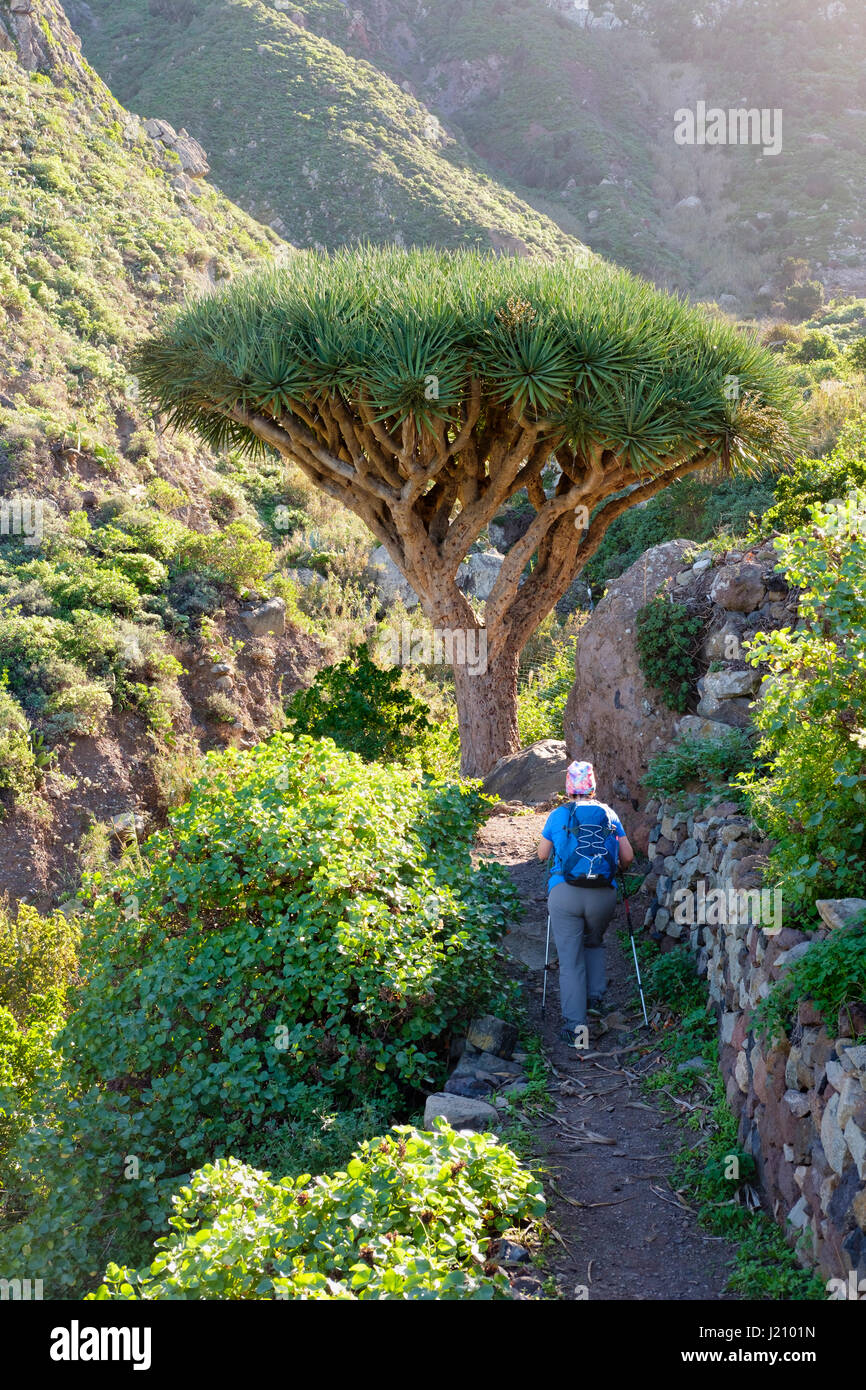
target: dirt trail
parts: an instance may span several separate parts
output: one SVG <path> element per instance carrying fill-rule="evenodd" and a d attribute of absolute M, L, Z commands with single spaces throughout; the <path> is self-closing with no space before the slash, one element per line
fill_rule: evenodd
<path fill-rule="evenodd" d="M 525 918 L 505 942 L 524 984 L 532 1023 L 541 1035 L 552 1070 L 550 1085 L 556 1119 L 543 1119 L 534 1126 L 537 1153 L 549 1169 L 553 1184 L 547 1183 L 550 1218 L 566 1247 L 555 1245 L 551 1263 L 564 1297 L 612 1300 L 728 1300 L 734 1296 L 724 1291 L 733 1255 L 731 1243 L 703 1232 L 693 1214 L 681 1204 L 673 1187 L 672 1154 L 699 1137 L 642 1092 L 639 1080 L 657 1065 L 635 998 L 633 964 L 620 949 L 616 932 L 625 921 L 622 904 L 606 935 L 609 985 L 606 1018 L 590 1032 L 590 1052 L 578 1060 L 573 1049 L 558 1040 L 559 1007 L 557 970 L 550 971 L 546 1017 L 542 1020 L 541 995 L 546 917 L 546 871 L 533 854 L 547 814 L 528 816 L 493 816 L 481 830 L 478 847 L 481 855 L 507 865 L 526 905 Z M 639 897 L 631 913 L 636 926 L 644 918 Z"/>

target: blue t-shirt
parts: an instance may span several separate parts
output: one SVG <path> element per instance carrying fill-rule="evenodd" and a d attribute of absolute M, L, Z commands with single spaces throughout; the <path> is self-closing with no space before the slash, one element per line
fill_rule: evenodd
<path fill-rule="evenodd" d="M 618 864 L 618 837 L 623 837 L 625 832 L 620 819 L 612 808 L 598 801 L 582 801 L 564 805 L 551 812 L 546 822 L 542 833 L 545 839 L 552 842 L 553 848 L 550 859 L 552 870 L 548 884 L 548 890 L 564 882 L 564 875 L 557 871 L 561 866 L 570 849 L 569 840 L 567 829 L 574 805 L 576 804 L 575 820 L 580 821 L 580 807 L 589 805 L 600 808 L 608 814 L 613 828 L 605 840 L 605 848 L 611 852 L 614 864 Z"/>

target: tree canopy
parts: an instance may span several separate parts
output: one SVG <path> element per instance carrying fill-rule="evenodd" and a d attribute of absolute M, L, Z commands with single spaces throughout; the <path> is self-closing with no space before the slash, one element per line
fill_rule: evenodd
<path fill-rule="evenodd" d="M 181 308 L 139 349 L 135 364 L 144 392 L 172 425 L 194 431 L 211 447 L 277 448 L 321 488 L 362 516 L 415 588 L 431 621 L 469 628 L 481 621 L 456 586 L 456 572 L 470 546 L 511 497 L 524 489 L 536 515 L 505 560 L 484 614 L 490 661 L 514 669 L 520 648 L 597 547 L 613 517 L 682 475 L 712 465 L 753 469 L 790 455 L 796 395 L 781 361 L 736 328 L 593 258 L 552 262 L 461 252 L 360 247 L 335 253 L 297 253 L 286 267 L 242 278 Z M 553 484 L 543 470 L 553 459 L 559 467 Z"/>

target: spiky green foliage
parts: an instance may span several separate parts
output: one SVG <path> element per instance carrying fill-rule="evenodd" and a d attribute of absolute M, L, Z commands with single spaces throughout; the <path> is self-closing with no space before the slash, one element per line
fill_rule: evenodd
<path fill-rule="evenodd" d="M 523 490 L 535 514 L 529 529 L 509 551 L 486 603 L 487 685 L 455 676 L 465 774 L 484 775 L 497 758 L 517 747 L 516 677 L 518 652 L 597 548 L 612 519 L 678 477 L 714 464 L 755 470 L 789 455 L 794 443 L 795 394 L 780 360 L 741 334 L 628 275 L 586 258 L 553 264 L 459 252 L 362 248 L 334 253 L 298 253 L 284 270 L 241 278 L 226 290 L 189 304 L 138 350 L 136 365 L 144 392 L 175 427 L 195 432 L 211 447 L 276 448 L 321 489 L 357 513 L 381 541 L 419 596 L 432 623 L 465 630 L 479 627 L 479 617 L 456 585 L 456 572 L 467 551 L 507 500 Z M 544 469 L 552 457 L 560 468 L 559 480 L 546 485 Z"/>
<path fill-rule="evenodd" d="M 230 418 L 235 408 L 273 418 L 326 407 L 338 392 L 350 407 L 363 398 L 392 427 L 411 419 L 421 431 L 438 419 L 454 424 L 476 378 L 488 402 L 534 420 L 544 413 L 552 447 L 567 442 L 576 452 L 599 443 L 640 471 L 700 450 L 746 463 L 787 454 L 793 440 L 786 419 L 795 408 L 795 394 L 779 361 L 741 333 L 624 273 L 587 261 L 545 263 L 485 255 L 366 247 L 333 254 L 303 253 L 281 270 L 244 277 L 218 293 L 188 304 L 139 349 L 136 367 L 144 389 L 177 427 L 193 429 L 213 447 L 244 443 L 258 449 L 264 441 L 252 425 Z M 726 381 L 736 378 L 739 399 L 726 400 Z"/>

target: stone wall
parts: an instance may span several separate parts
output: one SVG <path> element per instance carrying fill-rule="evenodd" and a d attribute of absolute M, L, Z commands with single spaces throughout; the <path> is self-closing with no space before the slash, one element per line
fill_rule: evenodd
<path fill-rule="evenodd" d="M 700 812 L 681 812 L 669 805 L 652 803 L 656 823 L 649 837 L 653 871 L 646 883 L 654 895 L 644 923 L 665 947 L 680 942 L 695 952 L 697 972 L 707 978 L 709 993 L 719 1017 L 720 1066 L 730 1104 L 739 1121 L 740 1143 L 755 1159 L 762 1202 L 796 1246 L 803 1265 L 815 1265 L 826 1277 L 866 1279 L 866 1044 L 854 1040 L 866 1033 L 866 1003 L 840 1010 L 838 1017 L 824 1020 L 807 1000 L 800 1003 L 791 1038 L 771 1048 L 757 1040 L 751 1027 L 754 1008 L 795 961 L 865 906 L 866 901 L 819 902 L 821 926 L 809 935 L 783 925 L 770 894 L 757 898 L 766 846 L 736 805 L 716 802 Z M 751 902 L 740 898 L 739 890 L 752 890 Z"/>

